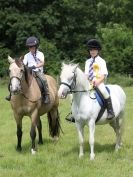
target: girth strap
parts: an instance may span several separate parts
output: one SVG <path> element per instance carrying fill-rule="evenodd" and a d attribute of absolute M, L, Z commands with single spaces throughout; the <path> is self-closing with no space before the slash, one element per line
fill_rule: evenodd
<path fill-rule="evenodd" d="M 101 107 L 100 112 L 98 114 L 97 118 L 95 122 L 96 123 L 99 121 L 103 114 L 106 108 L 107 107 Z"/>
<path fill-rule="evenodd" d="M 106 104 L 104 102 L 103 106 L 101 106 L 100 112 L 98 114 L 97 118 L 95 122 L 96 123 L 99 121 L 103 114 L 106 108 Z M 96 86 L 95 88 L 96 91 L 100 96 L 104 101 L 104 98 L 100 91 Z"/>

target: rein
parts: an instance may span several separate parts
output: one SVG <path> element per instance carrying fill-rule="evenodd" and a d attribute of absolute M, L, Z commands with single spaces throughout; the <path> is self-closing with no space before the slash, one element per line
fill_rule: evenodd
<path fill-rule="evenodd" d="M 88 92 L 90 93 L 92 90 L 95 90 L 93 89 L 89 89 L 91 90 L 82 90 L 80 91 L 76 90 L 72 90 L 71 89 L 70 94 L 73 93 L 79 93 L 80 92 L 82 93 L 85 92 L 83 93 Z M 89 93 L 89 96 L 89 97 L 94 100 L 97 98 L 95 97 L 91 97 Z"/>
<path fill-rule="evenodd" d="M 68 84 L 64 82 L 61 82 L 60 85 L 62 85 L 62 84 L 67 86 L 70 90 L 68 93 L 69 94 L 73 93 L 77 93 L 81 92 L 82 93 L 89 92 L 89 93 L 93 90 L 95 89 L 85 90 L 73 90 L 71 89 L 71 85 Z M 94 97 L 94 98 L 90 96 L 90 93 L 89 96 L 91 99 L 96 99 L 96 97 Z"/>
<path fill-rule="evenodd" d="M 77 92 L 90 92 L 91 90 L 71 90 L 70 93 L 77 93 Z M 93 89 L 92 89 L 93 90 Z"/>
<path fill-rule="evenodd" d="M 30 100 L 27 96 L 26 98 L 26 96 L 22 91 L 21 94 L 22 94 L 24 98 L 33 103 L 35 103 L 41 99 L 41 97 L 35 101 Z"/>
<path fill-rule="evenodd" d="M 12 76 L 10 79 L 10 83 L 12 79 L 15 78 L 19 80 L 21 84 L 21 78 L 20 78 L 16 76 Z"/>

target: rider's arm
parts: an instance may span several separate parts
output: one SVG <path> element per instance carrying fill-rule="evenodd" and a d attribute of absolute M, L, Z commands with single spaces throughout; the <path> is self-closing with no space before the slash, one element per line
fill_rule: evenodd
<path fill-rule="evenodd" d="M 28 65 L 27 55 L 25 55 L 23 61 L 24 65 Z"/>
<path fill-rule="evenodd" d="M 38 68 L 44 66 L 44 62 L 39 61 L 41 62 L 38 64 L 36 64 L 36 68 Z"/>
<path fill-rule="evenodd" d="M 36 64 L 36 68 L 38 68 L 44 66 L 45 62 L 44 55 L 41 51 L 39 54 L 39 62 L 40 63 Z"/>
<path fill-rule="evenodd" d="M 94 86 L 98 86 L 99 84 L 103 83 L 106 77 L 106 76 L 101 74 L 98 78 L 94 77 L 92 81 L 92 83 Z"/>

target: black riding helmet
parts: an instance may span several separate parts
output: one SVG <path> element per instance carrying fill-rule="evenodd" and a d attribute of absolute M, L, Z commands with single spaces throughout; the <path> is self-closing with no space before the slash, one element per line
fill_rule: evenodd
<path fill-rule="evenodd" d="M 26 42 L 26 46 L 30 47 L 34 46 L 38 47 L 39 45 L 39 41 L 36 37 L 32 36 L 28 38 L 27 38 Z"/>
<path fill-rule="evenodd" d="M 99 41 L 95 39 L 92 39 L 88 40 L 87 44 L 88 50 L 93 49 L 101 50 L 102 49 L 101 45 Z"/>

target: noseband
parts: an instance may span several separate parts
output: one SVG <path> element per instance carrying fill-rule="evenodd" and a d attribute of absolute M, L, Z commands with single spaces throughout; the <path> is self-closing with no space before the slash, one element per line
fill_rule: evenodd
<path fill-rule="evenodd" d="M 62 84 L 67 86 L 70 90 L 69 93 L 73 93 L 84 92 L 89 92 L 89 97 L 92 99 L 96 99 L 96 97 L 94 97 L 94 98 L 90 96 L 90 92 L 95 89 L 91 88 L 93 89 L 83 90 L 74 90 L 74 89 L 76 85 L 76 72 L 75 74 L 77 67 L 74 72 L 74 75 L 72 79 L 73 79 L 72 83 L 70 84 L 69 84 L 65 82 L 61 82 L 60 85 L 62 85 Z M 72 85 L 72 84 L 74 84 L 73 88 Z"/>
<path fill-rule="evenodd" d="M 75 90 L 72 90 L 75 88 L 76 84 L 76 74 L 74 70 L 74 75 L 72 79 L 72 83 L 70 84 L 69 84 L 65 82 L 61 82 L 60 85 L 62 85 L 62 84 L 66 86 L 70 89 L 70 93 L 71 93 Z"/>

